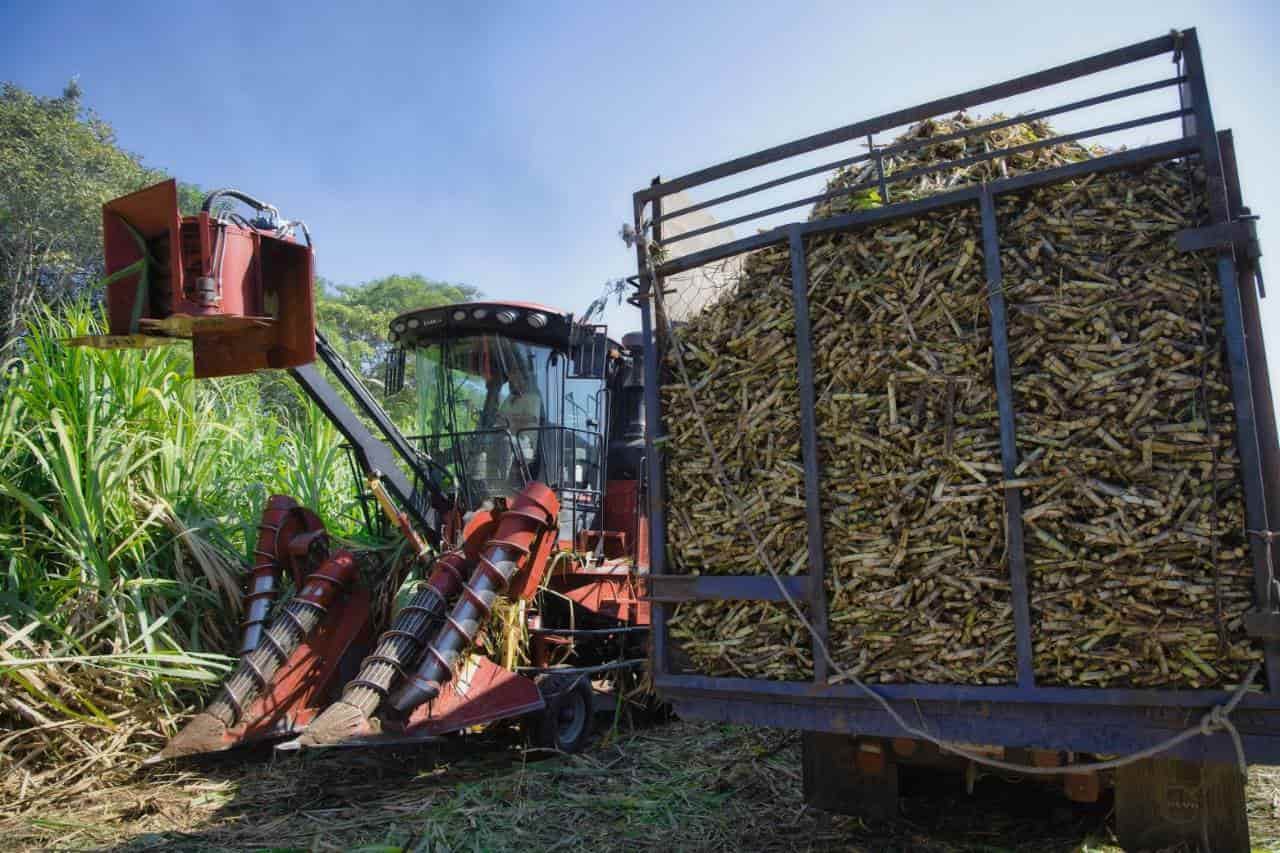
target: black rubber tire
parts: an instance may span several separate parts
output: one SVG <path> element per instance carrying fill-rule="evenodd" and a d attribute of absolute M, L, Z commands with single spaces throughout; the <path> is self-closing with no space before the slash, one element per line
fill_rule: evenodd
<path fill-rule="evenodd" d="M 589 742 L 594 729 L 593 693 L 589 678 L 577 675 L 550 675 L 540 680 L 538 685 L 547 707 L 530 720 L 527 729 L 534 746 L 566 753 L 579 753 Z"/>

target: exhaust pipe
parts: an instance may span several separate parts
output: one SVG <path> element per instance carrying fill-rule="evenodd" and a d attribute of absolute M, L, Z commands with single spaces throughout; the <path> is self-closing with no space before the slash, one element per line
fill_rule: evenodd
<path fill-rule="evenodd" d="M 500 519 L 493 539 L 487 544 L 467 585 L 463 587 L 461 595 L 418 667 L 388 700 L 389 707 L 397 716 L 406 717 L 417 706 L 438 696 L 442 687 L 452 678 L 454 665 L 462 652 L 471 647 L 487 619 L 498 596 L 507 589 L 521 562 L 527 562 L 535 541 L 549 528 L 554 526 L 559 510 L 559 504 L 553 491 L 544 484 L 536 482 L 528 485 L 511 503 Z"/>
<path fill-rule="evenodd" d="M 318 570 L 308 576 L 301 590 L 276 617 L 258 647 L 244 657 L 219 694 L 204 711 L 191 720 L 149 763 L 228 748 L 235 742 L 228 730 L 243 720 L 253 701 L 265 692 L 279 668 L 287 661 L 322 620 L 342 590 L 352 585 L 358 577 L 358 567 L 353 555 L 347 551 L 340 551 L 322 564 Z"/>

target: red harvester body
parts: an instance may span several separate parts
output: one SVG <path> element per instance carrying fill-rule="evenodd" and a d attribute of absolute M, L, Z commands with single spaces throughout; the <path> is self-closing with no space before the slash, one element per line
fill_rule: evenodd
<path fill-rule="evenodd" d="M 197 378 L 285 367 L 344 435 L 369 488 L 361 497 L 371 526 L 380 511 L 409 543 L 409 559 L 371 574 L 356 552 L 332 549 L 321 519 L 288 496 L 272 496 L 264 510 L 246 580 L 239 665 L 210 703 L 153 760 L 217 751 L 259 740 L 297 735 L 291 748 L 422 740 L 503 719 L 528 719 L 539 743 L 558 749 L 580 749 L 591 726 L 592 682 L 637 673 L 644 661 L 649 612 L 640 590 L 648 559 L 640 453 L 642 442 L 637 344 L 610 342 L 602 326 L 586 325 L 545 306 L 521 302 L 473 303 L 421 309 L 393 320 L 387 392 L 397 392 L 409 351 L 418 359 L 419 412 L 430 411 L 433 434 L 407 438 L 315 328 L 311 238 L 302 223 L 282 219 L 274 207 L 236 190 L 216 190 L 195 216 L 180 215 L 176 183 L 169 180 L 104 205 L 108 334 L 77 339 L 72 343 L 108 348 L 142 347 L 189 339 Z M 499 596 L 518 603 L 531 641 L 528 666 L 504 667 L 475 651 Z M 373 628 L 408 571 L 421 572 L 421 582 L 376 642 Z M 341 397 L 311 363 L 319 358 L 348 393 Z M 228 199 L 255 211 L 240 216 Z M 433 363 L 452 375 L 431 376 Z"/>
<path fill-rule="evenodd" d="M 179 338 L 191 339 L 197 378 L 239 374 L 267 368 L 289 368 L 313 362 L 316 357 L 311 248 L 290 238 L 274 221 L 224 217 L 206 210 L 192 216 L 180 216 L 176 182 L 167 181 L 106 203 L 103 210 L 104 244 L 109 335 L 87 343 L 115 347 L 141 346 Z"/>

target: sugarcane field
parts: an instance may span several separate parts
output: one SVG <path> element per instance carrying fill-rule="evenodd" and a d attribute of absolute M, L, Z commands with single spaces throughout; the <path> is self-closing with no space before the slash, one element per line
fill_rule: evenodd
<path fill-rule="evenodd" d="M 1242 0 L 1059 7 L 714 3 L 642 7 L 393 3 L 272 7 L 16 4 L 0 8 L 0 849 L 148 851 L 1008 851 L 1222 853 L 1280 850 L 1280 312 L 1267 290 L 1269 217 L 1280 187 L 1269 140 L 1280 10 Z"/>

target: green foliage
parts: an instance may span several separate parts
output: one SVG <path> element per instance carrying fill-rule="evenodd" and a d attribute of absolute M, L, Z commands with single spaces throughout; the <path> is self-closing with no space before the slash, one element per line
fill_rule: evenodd
<path fill-rule="evenodd" d="M 405 311 L 471 300 L 478 297 L 479 292 L 473 287 L 429 280 L 421 275 L 391 275 L 386 277 L 354 285 L 336 285 L 323 279 L 317 280 L 317 317 L 322 330 L 337 344 L 347 361 L 367 377 L 376 380 L 388 349 L 387 336 L 392 318 Z"/>
<path fill-rule="evenodd" d="M 0 351 L 20 334 L 29 312 L 39 303 L 52 304 L 84 293 L 101 273 L 101 205 L 108 200 L 165 179 L 164 173 L 145 167 L 138 156 L 118 148 L 112 126 L 81 106 L 79 84 L 73 80 L 58 98 L 39 97 L 9 83 L 0 86 L 0 307 Z M 180 196 L 184 209 L 198 204 L 199 188 L 182 186 Z"/>
<path fill-rule="evenodd" d="M 271 377 L 251 376 L 195 381 L 188 349 L 180 345 L 142 350 L 106 351 L 65 346 L 66 336 L 101 332 L 101 321 L 83 302 L 61 312 L 40 308 L 25 333 L 22 360 L 12 360 L 4 374 L 0 421 L 0 623 L 0 639 L 15 632 L 23 637 L 0 662 L 0 689 L 27 693 L 27 704 L 73 718 L 90 713 L 100 702 L 67 687 L 59 698 L 24 675 L 33 658 L 132 673 L 163 704 L 174 698 L 175 685 L 212 680 L 224 669 L 239 609 L 239 581 L 264 499 L 273 492 L 291 494 L 318 511 L 333 534 L 350 536 L 359 533 L 352 477 L 335 430 L 310 404 L 264 405 L 262 387 Z"/>
<path fill-rule="evenodd" d="M 143 187 L 158 175 L 142 166 L 138 158 L 117 148 L 111 126 L 80 107 L 78 86 L 69 86 L 60 98 L 40 98 L 8 83 L 0 91 L 0 303 L 8 308 L 0 322 L 0 346 L 15 337 L 25 314 L 37 300 L 51 302 L 84 285 L 100 266 L 101 203 L 108 199 Z"/>
<path fill-rule="evenodd" d="M 400 314 L 412 310 L 474 300 L 481 295 L 475 287 L 430 280 L 420 275 L 391 275 L 356 285 L 336 285 L 322 279 L 317 279 L 317 316 L 321 331 L 371 388 L 380 389 L 387 356 L 391 348 L 387 338 L 391 321 Z M 385 402 L 386 407 L 401 428 L 411 432 L 416 431 L 416 402 L 411 389 Z M 411 358 L 408 379 L 409 387 L 413 382 L 413 367 Z"/>
<path fill-rule="evenodd" d="M 197 185 L 178 182 L 178 204 L 181 215 L 186 216 L 197 214 L 201 209 L 206 192 Z"/>

